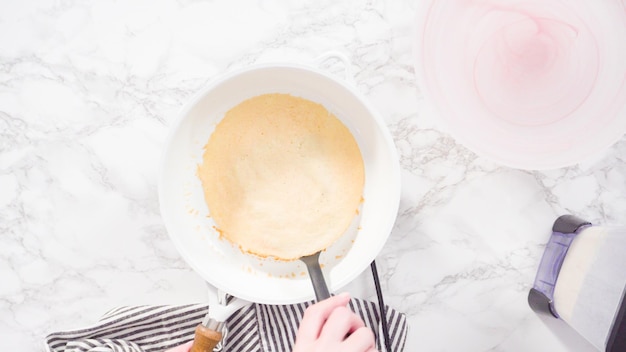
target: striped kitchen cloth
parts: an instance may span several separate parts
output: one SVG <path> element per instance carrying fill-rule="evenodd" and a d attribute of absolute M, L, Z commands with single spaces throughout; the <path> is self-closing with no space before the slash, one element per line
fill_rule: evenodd
<path fill-rule="evenodd" d="M 178 306 L 146 306 L 124 307 L 113 310 L 104 315 L 98 323 L 87 328 L 53 333 L 45 338 L 45 352 L 160 352 L 184 343 L 193 339 L 195 327 L 200 323 L 208 310 L 208 304 L 191 304 Z M 222 342 L 224 352 L 291 352 L 297 329 L 305 309 L 314 302 L 306 302 L 301 304 L 278 305 L 251 304 L 234 313 L 226 323 L 226 331 Z M 360 299 L 352 298 L 349 304 L 350 308 L 359 314 L 367 326 L 371 328 L 375 335 L 377 347 L 380 351 L 385 351 L 380 313 L 376 304 Z M 399 352 L 403 350 L 408 330 L 406 316 L 393 309 L 386 307 L 386 316 L 390 340 L 391 352 Z"/>

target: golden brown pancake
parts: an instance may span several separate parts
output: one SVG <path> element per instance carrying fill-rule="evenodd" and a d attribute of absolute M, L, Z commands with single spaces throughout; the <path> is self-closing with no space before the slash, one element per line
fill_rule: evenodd
<path fill-rule="evenodd" d="M 205 145 L 202 163 L 197 168 L 210 214 L 223 236 L 246 252 L 286 260 L 296 259 L 326 249 L 345 232 L 355 215 L 361 200 L 364 183 L 364 165 L 358 145 L 347 127 L 321 105 L 305 99 L 285 94 L 265 94 L 244 101 L 227 112 Z"/>

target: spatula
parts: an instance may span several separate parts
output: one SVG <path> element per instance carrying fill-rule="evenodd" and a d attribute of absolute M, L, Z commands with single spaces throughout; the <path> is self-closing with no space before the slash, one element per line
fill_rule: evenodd
<path fill-rule="evenodd" d="M 321 252 L 317 252 L 313 254 L 299 258 L 306 264 L 310 279 L 312 283 L 316 298 L 316 301 L 320 301 L 330 297 L 329 291 L 319 263 L 319 257 Z"/>

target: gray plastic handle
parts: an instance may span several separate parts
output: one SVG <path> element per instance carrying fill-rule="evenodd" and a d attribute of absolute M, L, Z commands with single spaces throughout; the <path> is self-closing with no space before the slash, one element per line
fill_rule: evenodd
<path fill-rule="evenodd" d="M 306 264 L 307 268 L 315 293 L 316 301 L 320 301 L 326 299 L 330 297 L 329 291 L 319 263 L 320 252 L 307 256 L 299 258 Z"/>

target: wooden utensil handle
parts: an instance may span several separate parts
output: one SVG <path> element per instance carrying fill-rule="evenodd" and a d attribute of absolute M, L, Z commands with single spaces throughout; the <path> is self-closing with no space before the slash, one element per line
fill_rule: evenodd
<path fill-rule="evenodd" d="M 196 327 L 195 332 L 194 341 L 191 347 L 190 352 L 212 352 L 215 346 L 218 344 L 222 337 L 222 333 L 210 329 L 201 324 Z"/>

